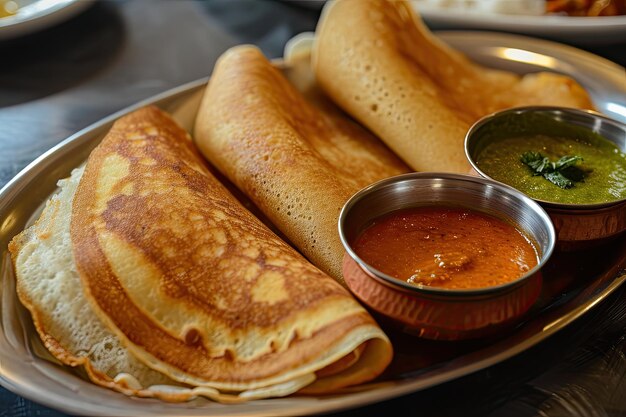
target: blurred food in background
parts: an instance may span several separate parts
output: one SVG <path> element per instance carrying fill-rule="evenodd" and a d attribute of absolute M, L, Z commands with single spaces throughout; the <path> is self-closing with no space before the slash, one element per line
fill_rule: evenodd
<path fill-rule="evenodd" d="M 546 0 L 546 12 L 551 14 L 556 13 L 563 13 L 572 16 L 613 16 L 626 14 L 626 0 Z"/>
<path fill-rule="evenodd" d="M 1 18 L 14 15 L 17 11 L 19 7 L 17 3 L 15 1 L 11 0 L 0 0 L 0 18 Z"/>
<path fill-rule="evenodd" d="M 495 14 L 543 15 L 546 14 L 561 14 L 571 16 L 610 16 L 626 14 L 626 0 L 517 0 L 517 1 L 505 0 L 416 0 L 416 6 L 422 4 L 438 8 L 444 8 Z"/>

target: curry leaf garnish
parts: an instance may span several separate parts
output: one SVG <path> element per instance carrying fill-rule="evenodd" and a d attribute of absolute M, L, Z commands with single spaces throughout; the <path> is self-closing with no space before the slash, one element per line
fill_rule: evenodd
<path fill-rule="evenodd" d="M 574 182 L 582 181 L 584 175 L 581 170 L 574 169 L 574 165 L 579 161 L 584 159 L 579 156 L 564 156 L 555 162 L 551 162 L 548 157 L 544 157 L 541 153 L 529 151 L 522 154 L 520 160 L 531 169 L 534 175 L 541 175 L 547 180 L 561 188 L 566 189 L 573 187 Z"/>
<path fill-rule="evenodd" d="M 578 161 L 582 161 L 583 159 L 582 157 L 578 156 L 562 156 L 555 164 L 555 169 L 558 170 L 562 170 L 568 167 L 575 165 Z"/>
<path fill-rule="evenodd" d="M 521 158 L 521 162 L 527 165 L 534 171 L 534 175 L 540 175 L 550 167 L 550 162 L 547 157 L 543 157 L 540 153 L 536 152 L 525 152 Z"/>
<path fill-rule="evenodd" d="M 574 185 L 572 181 L 566 177 L 559 171 L 552 172 L 547 172 L 542 175 L 548 180 L 561 188 L 566 189 L 570 188 Z"/>

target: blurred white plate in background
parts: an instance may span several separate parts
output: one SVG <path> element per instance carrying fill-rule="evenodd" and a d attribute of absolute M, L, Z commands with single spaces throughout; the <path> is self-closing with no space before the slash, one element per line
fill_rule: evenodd
<path fill-rule="evenodd" d="M 425 21 L 430 25 L 447 29 L 482 29 L 521 33 L 542 37 L 546 37 L 579 44 L 599 44 L 622 43 L 626 42 L 626 16 L 577 17 L 556 15 L 495 14 L 477 10 L 440 7 L 418 0 L 413 2 Z"/>
<path fill-rule="evenodd" d="M 92 0 L 12 0 L 11 6 L 16 8 L 15 14 L 4 17 L 0 17 L 0 41 L 7 39 L 14 38 L 41 30 L 62 22 L 72 17 L 85 9 L 92 4 Z M 0 0 L 1 7 L 7 0 Z"/>

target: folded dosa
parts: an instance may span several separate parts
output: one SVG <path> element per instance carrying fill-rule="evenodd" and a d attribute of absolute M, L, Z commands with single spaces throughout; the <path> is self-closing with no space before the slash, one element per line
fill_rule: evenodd
<path fill-rule="evenodd" d="M 19 298 L 31 313 L 36 330 L 48 351 L 62 363 L 73 367 L 82 366 L 90 380 L 100 385 L 130 395 L 141 397 L 153 397 L 172 402 L 186 401 L 201 396 L 224 402 L 235 402 L 247 399 L 286 395 L 299 386 L 293 383 L 248 391 L 243 395 L 225 394 L 211 387 L 197 387 L 180 384 L 163 374 L 148 367 L 127 350 L 117 336 L 100 320 L 87 299 L 73 258 L 70 234 L 70 223 L 73 198 L 84 171 L 83 167 L 73 170 L 70 178 L 59 181 L 60 190 L 48 200 L 42 213 L 35 224 L 18 235 L 11 241 L 10 246 L 17 277 L 17 290 Z M 334 372 L 334 378 L 342 382 L 338 371 L 357 361 L 365 346 L 361 347 L 316 374 L 328 376 L 316 388 L 329 389 L 333 382 L 329 377 Z M 307 389 L 316 389 L 315 384 Z"/>
<path fill-rule="evenodd" d="M 528 105 L 551 105 L 591 109 L 592 105 L 588 95 L 580 85 L 566 76 L 543 72 L 521 76 L 508 72 L 485 68 L 473 63 L 431 34 L 413 10 L 410 2 L 378 0 L 339 0 L 326 5 L 316 31 L 316 41 L 313 52 L 313 66 L 319 84 L 335 102 L 379 137 L 414 169 L 420 171 L 439 171 L 466 172 L 470 169 L 463 150 L 464 136 L 470 125 L 481 117 L 504 108 Z"/>
<path fill-rule="evenodd" d="M 313 266 L 241 206 L 209 172 L 186 132 L 160 110 L 149 106 L 118 120 L 99 146 L 90 155 L 73 201 L 70 234 L 75 264 L 87 298 L 98 317 L 141 362 L 179 382 L 229 394 L 228 401 L 284 395 L 306 388 L 307 392 L 324 392 L 371 379 L 383 371 L 391 357 L 391 346 L 385 335 L 362 307 L 336 282 Z"/>
<path fill-rule="evenodd" d="M 72 366 L 82 365 L 91 380 L 101 385 L 132 395 L 144 397 L 157 397 L 171 401 L 181 401 L 196 396 L 187 390 L 175 387 L 176 383 L 164 375 L 149 368 L 129 353 L 121 344 L 118 338 L 105 327 L 92 310 L 82 290 L 82 286 L 73 259 L 70 238 L 70 222 L 73 197 L 83 172 L 81 168 L 73 171 L 72 176 L 59 182 L 60 191 L 49 200 L 36 223 L 15 237 L 9 245 L 15 267 L 17 279 L 17 290 L 19 298 L 32 314 L 35 327 L 47 349 L 62 363 Z"/>
<path fill-rule="evenodd" d="M 341 259 L 344 251 L 338 236 L 337 221 L 340 210 L 349 197 L 361 188 L 375 181 L 409 170 L 390 150 L 371 134 L 327 105 L 319 107 L 310 102 L 253 46 L 239 46 L 226 51 L 217 62 L 206 90 L 196 120 L 194 139 L 202 153 L 250 198 L 305 256 L 320 268 L 341 282 Z"/>

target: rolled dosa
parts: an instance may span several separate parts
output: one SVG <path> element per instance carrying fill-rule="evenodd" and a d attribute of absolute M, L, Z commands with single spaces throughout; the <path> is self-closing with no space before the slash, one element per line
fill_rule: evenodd
<path fill-rule="evenodd" d="M 338 105 L 371 130 L 414 169 L 420 171 L 445 171 L 466 173 L 470 168 L 465 156 L 463 145 L 464 136 L 470 125 L 481 117 L 504 108 L 528 105 L 551 105 L 589 109 L 593 108 L 590 98 L 583 88 L 569 77 L 543 72 L 521 76 L 508 72 L 485 68 L 472 62 L 430 33 L 416 14 L 410 2 L 379 0 L 337 0 L 326 5 L 317 27 L 312 64 L 319 84 Z"/>
<path fill-rule="evenodd" d="M 408 171 L 407 167 L 375 137 L 353 122 L 334 112 L 327 106 L 317 107 L 311 103 L 253 46 L 239 46 L 226 51 L 217 62 L 203 98 L 196 120 L 194 136 L 200 151 L 251 199 L 303 254 L 322 270 L 342 282 L 341 261 L 344 251 L 338 235 L 337 222 L 340 210 L 349 197 L 361 188 L 375 181 Z"/>
<path fill-rule="evenodd" d="M 172 379 L 191 386 L 207 388 L 229 396 L 216 398 L 231 401 L 286 395 L 304 388 L 309 392 L 325 392 L 371 379 L 378 375 L 390 361 L 392 353 L 388 339 L 368 314 L 339 284 L 313 266 L 241 206 L 209 172 L 185 131 L 161 110 L 151 107 L 137 111 L 118 120 L 99 146 L 90 155 L 73 200 L 70 233 L 74 259 L 87 298 L 96 314 L 138 360 Z"/>

